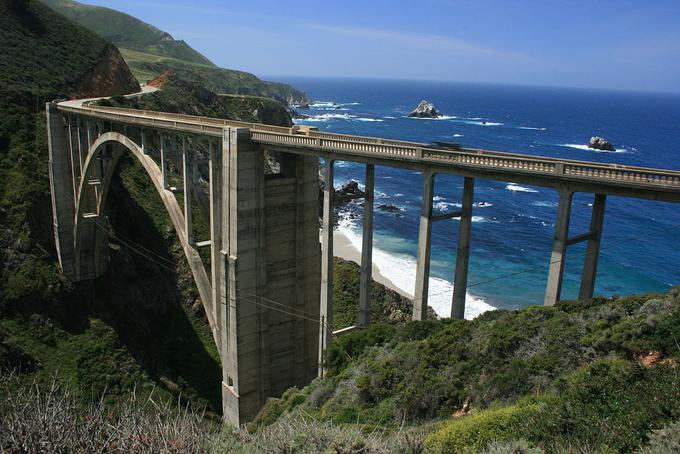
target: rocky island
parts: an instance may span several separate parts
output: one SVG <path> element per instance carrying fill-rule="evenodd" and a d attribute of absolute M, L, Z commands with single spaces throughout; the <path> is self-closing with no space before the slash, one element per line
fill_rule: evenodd
<path fill-rule="evenodd" d="M 593 149 L 605 151 L 616 151 L 616 149 L 611 142 L 604 138 L 599 136 L 592 136 L 589 142 L 588 147 Z"/>
<path fill-rule="evenodd" d="M 442 116 L 441 114 L 432 103 L 426 100 L 422 100 L 419 105 L 407 116 L 417 118 L 438 118 Z"/>

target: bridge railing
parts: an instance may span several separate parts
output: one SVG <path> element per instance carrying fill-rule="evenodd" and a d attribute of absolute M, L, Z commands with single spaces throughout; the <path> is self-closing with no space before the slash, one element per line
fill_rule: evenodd
<path fill-rule="evenodd" d="M 680 188 L 680 171 L 653 169 L 641 167 L 544 157 L 466 148 L 450 149 L 434 148 L 423 143 L 321 132 L 313 128 L 301 126 L 284 127 L 171 113 L 102 106 L 68 107 L 59 107 L 63 110 L 130 124 L 148 125 L 220 136 L 224 127 L 239 127 L 250 128 L 253 141 L 292 147 L 302 147 L 320 150 L 335 151 L 370 157 L 381 157 L 393 159 L 403 159 L 418 162 L 443 163 L 481 168 L 553 175 L 562 175 L 573 178 Z"/>
<path fill-rule="evenodd" d="M 427 162 L 452 164 L 508 170 L 586 178 L 592 180 L 620 181 L 630 183 L 680 187 L 680 172 L 619 165 L 538 157 L 509 153 L 491 152 L 484 150 L 443 150 L 412 145 L 408 142 L 395 141 L 391 143 L 367 142 L 355 140 L 350 141 L 339 135 L 331 135 L 323 133 L 304 135 L 289 135 L 253 130 L 251 134 L 254 141 L 293 147 L 300 146 L 322 150 L 347 152 L 358 155 L 394 157 Z M 353 139 L 360 138 L 354 135 Z"/>

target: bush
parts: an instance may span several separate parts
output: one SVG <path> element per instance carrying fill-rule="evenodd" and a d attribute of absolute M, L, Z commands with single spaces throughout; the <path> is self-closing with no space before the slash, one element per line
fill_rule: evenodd
<path fill-rule="evenodd" d="M 391 339 L 394 334 L 395 328 L 389 325 L 382 323 L 380 324 L 371 325 L 368 329 L 350 333 L 342 336 L 334 340 L 326 351 L 324 361 L 326 372 L 329 376 L 335 375 L 345 368 L 350 360 L 358 358 L 367 348 L 377 345 L 381 345 Z"/>
<path fill-rule="evenodd" d="M 662 427 L 670 420 L 680 418 L 680 371 L 667 365 L 657 365 L 647 369 L 636 363 L 623 360 L 603 360 L 579 370 L 561 382 L 551 404 L 544 406 L 527 421 L 525 438 L 546 447 L 581 445 L 598 451 L 602 450 L 622 452 L 628 452 L 638 447 L 647 437 L 651 429 Z"/>
<path fill-rule="evenodd" d="M 655 454 L 676 453 L 680 452 L 680 421 L 676 421 L 659 430 L 654 431 L 650 437 L 647 444 L 636 452 L 640 454 Z"/>
<path fill-rule="evenodd" d="M 427 437 L 425 441 L 425 447 L 430 451 L 436 453 L 469 452 L 475 452 L 483 449 L 493 442 L 509 441 L 516 437 L 519 429 L 523 426 L 523 422 L 538 410 L 538 404 L 528 401 L 524 401 L 514 405 L 495 409 L 485 410 L 452 420 L 446 423 Z"/>

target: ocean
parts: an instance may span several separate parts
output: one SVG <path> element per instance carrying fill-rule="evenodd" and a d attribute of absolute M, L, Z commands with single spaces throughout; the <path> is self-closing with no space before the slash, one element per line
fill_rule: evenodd
<path fill-rule="evenodd" d="M 427 142 L 442 141 L 458 143 L 463 146 L 547 156 L 680 170 L 680 95 L 462 83 L 276 77 L 305 91 L 314 102 L 309 109 L 299 110 L 310 118 L 295 122 L 315 126 L 324 131 Z M 466 319 L 492 308 L 514 309 L 543 303 L 558 196 L 553 189 L 476 179 Z M 595 295 L 607 296 L 666 291 L 680 282 L 680 205 L 608 196 Z M 376 166 L 376 204 L 396 205 L 398 212 L 375 209 L 374 259 L 381 273 L 407 292 L 413 293 L 422 181 L 420 173 L 396 168 Z M 450 311 L 458 223 L 456 219 L 433 223 L 430 294 L 430 304 L 441 316 L 448 316 Z M 463 183 L 461 177 L 437 175 L 435 185 L 434 211 L 445 212 L 459 207 Z M 577 296 L 584 251 L 582 243 L 568 249 L 562 299 L 573 299 Z M 361 207 L 353 203 L 343 209 L 338 230 L 347 236 L 357 248 L 361 248 Z M 592 194 L 575 194 L 569 234 L 583 233 L 589 228 Z M 334 186 L 339 187 L 351 178 L 363 184 L 364 165 L 338 161 Z M 438 119 L 413 119 L 406 116 L 424 98 L 434 103 L 444 116 Z M 616 152 L 599 152 L 586 147 L 592 135 L 604 136 L 616 146 Z"/>

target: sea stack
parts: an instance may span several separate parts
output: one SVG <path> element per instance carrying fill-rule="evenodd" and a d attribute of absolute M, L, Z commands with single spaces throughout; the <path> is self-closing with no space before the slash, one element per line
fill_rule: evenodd
<path fill-rule="evenodd" d="M 409 117 L 422 118 L 437 118 L 441 116 L 441 114 L 432 103 L 426 100 L 422 100 L 418 106 L 408 115 Z"/>
<path fill-rule="evenodd" d="M 607 151 L 616 151 L 615 147 L 606 139 L 602 137 L 598 136 L 591 136 L 588 147 L 593 149 Z"/>

